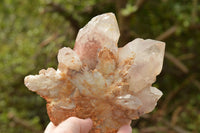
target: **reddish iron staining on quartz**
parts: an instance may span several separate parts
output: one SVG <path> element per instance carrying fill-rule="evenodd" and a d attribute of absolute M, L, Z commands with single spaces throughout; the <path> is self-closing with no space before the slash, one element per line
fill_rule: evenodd
<path fill-rule="evenodd" d="M 107 13 L 95 17 L 84 27 L 79 32 L 76 39 L 74 50 L 65 47 L 59 50 L 58 57 L 58 69 L 49 68 L 46 70 L 41 70 L 38 75 L 30 75 L 25 78 L 25 85 L 32 91 L 36 92 L 47 101 L 47 110 L 51 121 L 56 125 L 71 116 L 76 116 L 80 118 L 92 118 L 94 125 L 91 133 L 115 133 L 123 124 L 128 124 L 130 120 L 137 119 L 144 114 L 152 111 L 155 107 L 158 100 L 162 95 L 162 92 L 156 88 L 151 86 L 155 81 L 157 76 L 161 71 L 163 62 L 165 43 L 149 39 L 145 40 L 137 38 L 120 49 L 116 46 L 120 35 L 117 22 L 114 13 Z"/>

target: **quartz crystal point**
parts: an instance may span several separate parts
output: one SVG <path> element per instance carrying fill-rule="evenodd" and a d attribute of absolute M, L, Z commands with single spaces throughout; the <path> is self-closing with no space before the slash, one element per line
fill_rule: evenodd
<path fill-rule="evenodd" d="M 56 125 L 71 116 L 76 116 L 80 118 L 91 118 L 93 121 L 92 133 L 109 133 L 116 132 L 123 124 L 128 124 L 130 120 L 139 118 L 139 116 L 152 111 L 155 107 L 159 98 L 162 96 L 162 92 L 156 88 L 151 86 L 155 81 L 157 76 L 161 71 L 163 62 L 165 43 L 149 39 L 145 40 L 141 39 L 136 39 L 121 48 L 116 47 L 119 37 L 119 31 L 117 22 L 114 13 L 107 13 L 95 17 L 84 27 L 80 29 L 76 39 L 74 50 L 65 47 L 59 50 L 58 57 L 58 69 L 49 68 L 46 70 L 41 70 L 38 75 L 32 75 L 25 77 L 25 85 L 32 91 L 36 92 L 41 96 L 47 100 L 47 110 L 51 121 Z"/>

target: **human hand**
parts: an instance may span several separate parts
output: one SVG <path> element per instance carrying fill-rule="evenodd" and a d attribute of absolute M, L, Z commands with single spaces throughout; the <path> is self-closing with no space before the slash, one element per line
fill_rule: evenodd
<path fill-rule="evenodd" d="M 80 119 L 76 117 L 71 117 L 61 123 L 56 127 L 56 125 L 55 127 L 51 121 L 46 128 L 44 133 L 88 133 L 92 127 L 93 123 L 92 125 L 92 120 L 90 119 Z M 131 133 L 132 131 L 132 127 L 131 129 L 130 125 L 126 125 L 122 126 L 119 130 L 118 133 Z"/>

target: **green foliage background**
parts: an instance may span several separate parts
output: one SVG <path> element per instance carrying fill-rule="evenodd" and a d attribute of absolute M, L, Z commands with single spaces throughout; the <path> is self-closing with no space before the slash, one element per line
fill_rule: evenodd
<path fill-rule="evenodd" d="M 1 0 L 0 5 L 0 133 L 29 133 L 34 132 L 38 133 L 43 131 L 49 121 L 46 111 L 44 100 L 34 93 L 30 92 L 24 85 L 23 80 L 26 75 L 33 74 L 37 74 L 40 69 L 51 67 L 57 68 L 57 63 L 56 56 L 59 48 L 66 46 L 73 48 L 75 38 L 78 30 L 82 27 L 94 16 L 107 12 L 113 12 L 116 14 L 121 32 L 119 46 L 123 46 L 128 42 L 138 37 L 162 40 L 166 42 L 166 54 L 162 73 L 158 77 L 157 81 L 154 85 L 161 89 L 165 93 L 154 112 L 147 115 L 138 120 L 132 122 L 133 132 L 162 132 L 171 133 L 178 132 L 182 133 L 187 132 L 200 132 L 200 65 L 200 5 L 198 0 L 103 0 L 34 0 L 30 1 L 26 0 Z"/>

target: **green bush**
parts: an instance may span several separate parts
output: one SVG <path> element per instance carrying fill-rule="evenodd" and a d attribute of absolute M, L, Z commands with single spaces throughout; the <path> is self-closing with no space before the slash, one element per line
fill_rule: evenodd
<path fill-rule="evenodd" d="M 0 6 L 0 100 L 0 132 L 17 133 L 42 132 L 49 121 L 46 111 L 45 101 L 36 94 L 29 91 L 24 85 L 23 81 L 25 76 L 31 74 L 37 74 L 40 69 L 51 67 L 56 68 L 57 64 L 56 56 L 59 49 L 64 46 L 73 48 L 75 38 L 78 30 L 82 27 L 94 16 L 107 12 L 113 12 L 116 14 L 121 32 L 121 37 L 118 45 L 122 47 L 126 43 L 138 37 L 145 38 L 151 38 L 166 41 L 166 54 L 162 73 L 159 75 L 155 86 L 159 87 L 164 93 L 163 97 L 160 101 L 156 110 L 140 119 L 132 122 L 132 126 L 135 128 L 134 132 L 150 131 L 155 132 L 183 131 L 194 132 L 200 132 L 200 116 L 199 114 L 200 106 L 199 102 L 200 98 L 200 85 L 199 81 L 200 77 L 200 57 L 198 56 L 200 52 L 200 31 L 200 22 L 199 17 L 200 5 L 197 0 L 176 0 L 178 1 L 166 0 L 149 1 L 143 0 L 84 0 L 40 0 L 36 1 L 8 0 L 2 0 Z"/>

